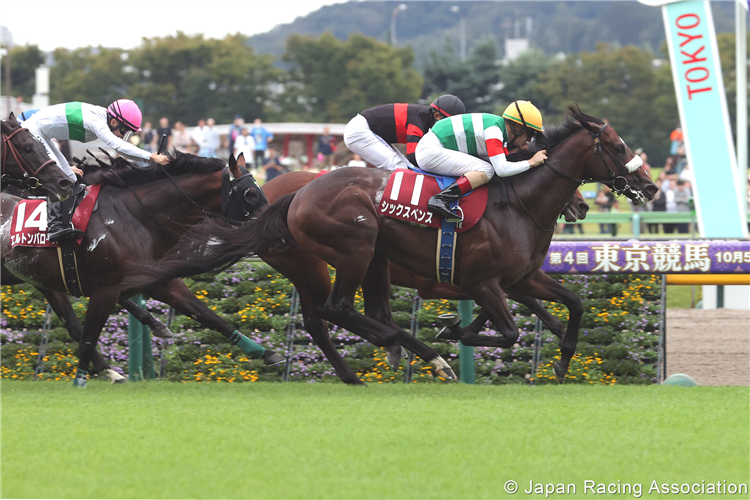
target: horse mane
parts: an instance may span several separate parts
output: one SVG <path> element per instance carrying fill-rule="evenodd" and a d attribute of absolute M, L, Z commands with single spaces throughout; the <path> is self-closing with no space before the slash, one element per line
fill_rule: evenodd
<path fill-rule="evenodd" d="M 546 128 L 531 141 L 529 149 L 534 152 L 541 150 L 551 149 L 558 145 L 566 139 L 583 128 L 591 130 L 590 122 L 601 125 L 605 124 L 602 120 L 586 114 L 581 111 L 577 103 L 567 105 L 568 117 L 558 124 Z"/>
<path fill-rule="evenodd" d="M 136 186 L 151 183 L 165 178 L 163 170 L 153 163 L 147 167 L 139 167 L 121 156 L 110 161 L 110 169 L 92 167 L 87 169 L 84 179 L 87 183 L 110 185 L 121 187 L 125 185 Z M 163 167 L 171 176 L 210 174 L 221 170 L 226 166 L 223 160 L 216 158 L 206 158 L 177 151 L 167 155 L 170 161 Z"/>

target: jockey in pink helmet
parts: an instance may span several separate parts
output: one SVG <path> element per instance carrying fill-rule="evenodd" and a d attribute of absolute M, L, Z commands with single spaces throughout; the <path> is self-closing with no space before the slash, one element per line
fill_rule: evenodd
<path fill-rule="evenodd" d="M 23 122 L 22 126 L 30 130 L 46 147 L 49 155 L 72 180 L 76 181 L 76 174 L 82 175 L 81 171 L 69 165 L 68 161 L 54 144 L 53 140 L 73 140 L 86 143 L 98 139 L 122 155 L 135 159 L 166 164 L 168 158 L 164 155 L 150 153 L 131 144 L 126 139 L 133 132 L 139 131 L 142 120 L 142 113 L 136 103 L 127 99 L 120 99 L 110 104 L 107 108 L 80 102 L 63 103 L 43 108 Z M 48 202 L 48 240 L 54 242 L 64 239 L 79 239 L 83 232 L 74 229 L 71 224 L 74 199 L 61 202 Z"/>

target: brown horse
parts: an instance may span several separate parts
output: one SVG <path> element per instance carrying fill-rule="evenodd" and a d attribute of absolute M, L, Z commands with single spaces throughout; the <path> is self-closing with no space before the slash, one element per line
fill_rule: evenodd
<path fill-rule="evenodd" d="M 141 292 L 173 306 L 178 311 L 227 336 L 232 342 L 271 363 L 279 362 L 284 358 L 270 350 L 264 350 L 230 327 L 191 292 L 181 280 L 170 280 L 150 287 L 136 288 L 123 285 L 122 280 L 126 272 L 137 273 L 144 265 L 161 257 L 177 242 L 180 235 L 192 225 L 199 223 L 208 215 L 245 213 L 249 215 L 268 203 L 254 180 L 242 167 L 244 160 L 226 167 L 223 161 L 178 153 L 167 166 L 147 169 L 130 168 L 126 160 L 118 158 L 111 170 L 101 172 L 98 179 L 102 184 L 100 195 L 82 243 L 76 250 L 76 254 L 83 293 L 90 298 L 85 321 L 81 331 L 79 369 L 84 376 L 93 357 L 101 330 L 116 303 Z M 2 284 L 30 283 L 40 290 L 58 315 L 68 326 L 78 321 L 67 298 L 55 248 L 10 247 L 8 222 L 20 198 L 2 193 L 2 232 L 0 238 L 2 253 Z"/>
<path fill-rule="evenodd" d="M 49 156 L 44 145 L 27 129 L 23 128 L 16 119 L 12 112 L 7 120 L 1 122 L 2 138 L 2 190 L 11 185 L 20 193 L 36 194 L 62 200 L 66 199 L 71 195 L 74 184 Z"/>
<path fill-rule="evenodd" d="M 300 263 L 273 261 L 268 258 L 295 245 L 336 267 L 336 279 L 332 290 L 322 307 L 314 292 L 326 291 L 313 283 L 311 292 L 317 315 L 390 350 L 400 344 L 435 366 L 439 375 L 455 377 L 438 353 L 397 328 L 390 317 L 388 260 L 427 278 L 433 277 L 437 233 L 378 215 L 377 210 L 389 173 L 371 169 L 340 169 L 312 182 L 294 194 L 283 196 L 240 231 L 214 224 L 205 224 L 190 231 L 164 260 L 149 268 L 151 281 L 193 274 L 230 264 L 250 253 L 258 254 L 297 284 L 296 279 L 308 279 L 300 275 Z M 653 197 L 658 189 L 637 163 L 636 158 L 612 127 L 570 105 L 571 118 L 541 134 L 529 151 L 547 149 L 548 161 L 542 166 L 508 179 L 494 178 L 489 185 L 489 207 L 475 227 L 460 236 L 456 250 L 455 280 L 486 313 L 500 336 L 490 338 L 462 328 L 461 340 L 465 345 L 511 347 L 518 338 L 517 328 L 505 300 L 504 288 L 533 297 L 564 303 L 571 315 L 561 342 L 561 358 L 554 366 L 557 379 L 562 382 L 575 352 L 582 309 L 580 298 L 540 270 L 551 240 L 555 221 L 579 185 L 586 181 L 601 181 L 640 204 Z M 367 316 L 363 316 L 354 309 L 354 295 L 361 283 Z M 513 196 L 505 203 L 503 184 L 509 183 Z"/>
<path fill-rule="evenodd" d="M 392 285 L 417 289 L 419 296 L 423 299 L 473 300 L 471 296 L 455 285 L 420 276 L 394 263 L 390 263 L 390 280 Z M 314 180 L 318 174 L 310 172 L 299 171 L 285 174 L 274 179 L 264 184 L 263 189 L 266 196 L 271 204 L 282 196 L 297 191 Z M 506 290 L 508 297 L 524 305 L 532 311 L 558 338 L 562 338 L 565 331 L 564 325 L 559 320 L 553 316 L 532 297 L 511 292 Z M 585 219 L 589 207 L 580 193 L 577 189 L 573 197 L 563 210 L 563 215 L 568 222 Z M 487 321 L 487 317 L 483 312 L 476 319 L 468 328 L 477 334 Z M 446 330 L 439 337 L 445 339 L 452 338 Z M 273 255 L 268 257 L 272 261 L 279 256 Z M 303 306 L 303 310 L 314 310 L 314 308 L 307 308 Z M 329 292 L 324 295 L 328 296 Z"/>

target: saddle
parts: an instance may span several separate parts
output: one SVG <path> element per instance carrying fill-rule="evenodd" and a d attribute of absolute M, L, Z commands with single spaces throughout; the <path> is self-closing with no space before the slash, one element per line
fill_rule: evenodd
<path fill-rule="evenodd" d="M 31 247 L 40 248 L 55 247 L 59 245 L 47 241 L 47 199 L 29 198 L 20 201 L 15 207 L 11 221 L 10 234 L 11 248 L 19 247 Z M 92 214 L 96 207 L 101 185 L 93 185 L 88 187 L 81 192 L 82 197 L 77 203 L 77 207 L 72 218 L 73 226 L 85 232 Z M 82 239 L 75 241 L 75 246 L 80 245 Z"/>
<path fill-rule="evenodd" d="M 456 181 L 457 178 L 430 173 L 417 168 L 410 169 L 396 169 L 390 177 L 378 207 L 378 213 L 384 216 L 394 218 L 417 226 L 438 228 L 442 227 L 442 218 L 427 209 L 427 201 L 435 194 Z M 462 221 L 455 223 L 457 233 L 461 233 L 469 230 L 479 221 L 485 210 L 488 197 L 488 192 L 486 184 L 466 194 L 459 200 L 456 210 Z"/>

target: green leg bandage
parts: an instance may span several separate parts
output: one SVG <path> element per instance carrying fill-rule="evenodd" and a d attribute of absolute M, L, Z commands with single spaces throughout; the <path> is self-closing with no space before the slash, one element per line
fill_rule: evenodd
<path fill-rule="evenodd" d="M 232 344 L 237 345 L 246 353 L 251 356 L 256 357 L 262 357 L 265 351 L 263 347 L 251 340 L 247 337 L 238 331 L 234 331 L 230 336 L 230 340 Z"/>
<path fill-rule="evenodd" d="M 74 387 L 85 388 L 87 385 L 88 372 L 85 370 L 77 369 L 73 382 Z"/>

